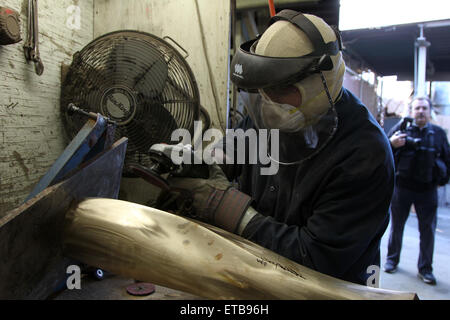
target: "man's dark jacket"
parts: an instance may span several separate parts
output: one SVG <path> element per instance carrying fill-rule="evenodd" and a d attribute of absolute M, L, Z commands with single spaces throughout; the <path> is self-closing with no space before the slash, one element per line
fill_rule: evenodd
<path fill-rule="evenodd" d="M 405 131 L 408 137 L 421 139 L 420 143 L 415 147 L 408 145 L 398 148 L 393 149 L 394 160 L 396 164 L 396 181 L 398 186 L 419 192 L 422 192 L 436 188 L 438 184 L 447 184 L 450 175 L 450 150 L 448 140 L 445 132 L 441 127 L 427 122 L 427 125 L 421 129 L 415 125 L 409 126 Z M 389 130 L 388 137 L 390 137 L 401 128 L 402 120 Z M 443 175 L 439 179 L 438 162 L 443 170 Z"/>
<path fill-rule="evenodd" d="M 225 168 L 229 178 L 238 178 L 240 190 L 253 198 L 252 206 L 261 214 L 254 217 L 244 230 L 244 237 L 294 261 L 323 273 L 345 280 L 365 285 L 368 277 L 367 268 L 372 265 L 380 265 L 380 240 L 386 229 L 389 221 L 389 207 L 394 184 L 393 158 L 389 142 L 385 134 L 363 104 L 350 92 L 343 89 L 342 98 L 335 104 L 338 117 L 338 128 L 332 139 L 320 153 L 302 164 L 293 166 L 280 166 L 278 174 L 270 176 L 260 174 L 261 165 L 237 165 Z M 247 117 L 237 126 L 245 130 L 254 127 L 251 119 Z M 291 154 L 301 153 L 301 150 L 290 150 Z M 283 137 L 280 137 L 280 145 L 283 150 Z"/>

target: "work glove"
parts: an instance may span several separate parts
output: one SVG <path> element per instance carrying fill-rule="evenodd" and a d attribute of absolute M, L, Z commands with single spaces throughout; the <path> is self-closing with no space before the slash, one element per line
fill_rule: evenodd
<path fill-rule="evenodd" d="M 243 216 L 249 207 L 251 202 L 251 197 L 239 191 L 230 183 L 221 169 L 217 164 L 209 165 L 209 179 L 192 178 L 169 177 L 168 181 L 171 189 L 170 193 L 172 197 L 175 193 L 177 196 L 178 207 L 183 206 L 181 213 L 189 217 L 214 225 L 230 232 L 236 233 Z"/>

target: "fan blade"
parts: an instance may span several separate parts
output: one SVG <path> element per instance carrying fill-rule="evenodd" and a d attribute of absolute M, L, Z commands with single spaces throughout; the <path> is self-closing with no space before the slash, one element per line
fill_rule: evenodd
<path fill-rule="evenodd" d="M 124 85 L 142 94 L 147 98 L 152 98 L 161 93 L 165 85 L 168 74 L 168 68 L 163 54 L 155 47 L 144 41 L 130 37 L 126 37 L 117 41 L 110 51 L 107 60 L 110 65 L 110 70 L 109 75 L 115 82 L 119 82 Z"/>
<path fill-rule="evenodd" d="M 130 141 L 132 141 L 137 150 L 143 153 L 147 153 L 151 146 L 157 143 L 172 143 L 171 138 L 172 132 L 179 127 L 170 112 L 159 103 L 154 101 L 145 101 L 145 107 L 139 108 L 141 112 L 136 113 L 135 117 L 130 122 L 125 125 L 118 127 L 122 134 L 128 137 Z"/>

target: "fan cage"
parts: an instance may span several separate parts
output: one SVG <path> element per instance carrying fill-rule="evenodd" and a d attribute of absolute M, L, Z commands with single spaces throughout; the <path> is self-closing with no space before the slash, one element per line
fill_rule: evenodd
<path fill-rule="evenodd" d="M 109 33 L 94 40 L 74 55 L 73 60 L 62 86 L 61 101 L 61 112 L 65 128 L 69 139 L 73 139 L 86 121 L 85 117 L 77 114 L 69 115 L 66 110 L 70 102 L 90 112 L 99 113 L 116 121 L 115 140 L 125 136 L 129 138 L 125 162 L 124 175 L 130 174 L 126 169 L 128 163 L 138 163 L 145 166 L 151 165 L 147 150 L 155 143 L 173 144 L 180 142 L 171 140 L 172 131 L 179 128 L 187 129 L 193 137 L 194 122 L 200 117 L 200 103 L 198 87 L 190 67 L 177 50 L 164 40 L 154 35 L 143 32 L 126 30 Z"/>

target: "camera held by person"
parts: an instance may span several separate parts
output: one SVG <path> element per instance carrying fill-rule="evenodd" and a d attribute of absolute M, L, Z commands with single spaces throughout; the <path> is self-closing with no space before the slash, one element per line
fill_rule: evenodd
<path fill-rule="evenodd" d="M 404 146 L 408 148 L 416 149 L 416 150 L 420 148 L 421 143 L 422 139 L 420 138 L 414 138 L 409 136 L 407 132 L 407 130 L 414 121 L 414 119 L 410 117 L 404 117 L 401 122 L 398 134 L 404 134 L 405 143 Z"/>

